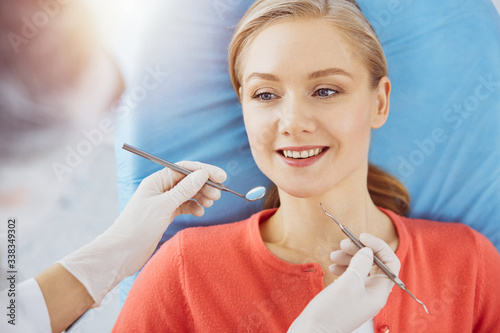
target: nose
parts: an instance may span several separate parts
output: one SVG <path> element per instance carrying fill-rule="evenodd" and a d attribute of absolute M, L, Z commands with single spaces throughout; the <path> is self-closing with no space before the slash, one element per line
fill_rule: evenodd
<path fill-rule="evenodd" d="M 317 122 L 314 116 L 312 108 L 298 98 L 291 98 L 282 106 L 284 106 L 280 113 L 278 126 L 280 134 L 284 135 L 299 136 L 312 133 L 317 129 Z"/>

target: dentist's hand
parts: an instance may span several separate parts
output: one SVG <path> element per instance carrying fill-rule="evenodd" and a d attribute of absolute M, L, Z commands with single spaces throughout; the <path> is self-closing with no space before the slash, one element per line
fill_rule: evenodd
<path fill-rule="evenodd" d="M 174 218 L 181 214 L 192 214 L 196 216 L 203 216 L 205 207 L 210 207 L 214 201 L 220 198 L 220 190 L 204 184 L 209 178 L 215 182 L 222 183 L 226 178 L 226 173 L 220 168 L 202 163 L 189 161 L 177 163 L 181 166 L 194 172 L 187 176 L 166 168 L 159 171 L 144 179 L 117 220 L 105 232 L 90 243 L 59 261 L 63 266 L 83 284 L 94 301 L 99 304 L 107 293 L 122 280 L 138 271 L 153 253 L 163 234 Z"/>
<path fill-rule="evenodd" d="M 287 332 L 327 332 L 346 333 L 351 332 L 378 314 L 385 304 L 394 284 L 378 267 L 373 264 L 373 254 L 375 253 L 378 257 L 394 274 L 398 275 L 400 268 L 400 261 L 390 247 L 382 240 L 372 235 L 364 233 L 360 235 L 360 240 L 366 247 L 360 250 L 351 240 L 346 239 L 341 242 L 341 250 L 332 252 L 331 259 L 334 263 L 330 267 L 330 271 L 339 277 L 311 300 L 299 317 L 293 323 Z"/>

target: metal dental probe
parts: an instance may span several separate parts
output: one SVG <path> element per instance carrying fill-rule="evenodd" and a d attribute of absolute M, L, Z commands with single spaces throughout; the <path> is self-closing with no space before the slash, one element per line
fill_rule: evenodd
<path fill-rule="evenodd" d="M 400 288 L 405 291 L 417 302 L 422 305 L 427 314 L 429 314 L 428 310 L 424 303 L 418 299 L 408 290 L 403 282 L 392 272 L 390 270 L 381 260 L 374 255 L 374 261 L 377 266 Z M 360 248 L 365 247 L 357 237 L 354 233 L 353 233 L 345 226 L 340 223 L 331 215 L 327 212 L 321 203 L 319 203 L 324 213 L 328 216 L 341 228 L 342 232 L 350 238 L 354 244 Z"/>
<path fill-rule="evenodd" d="M 124 143 L 122 147 L 123 149 L 145 158 L 150 160 L 156 163 L 186 175 L 188 175 L 193 172 L 177 165 L 157 157 L 130 145 Z M 207 180 L 206 184 L 221 190 L 224 191 L 229 192 L 238 196 L 244 198 L 248 201 L 256 201 L 261 199 L 265 196 L 266 192 L 266 188 L 262 186 L 258 186 L 253 188 L 243 195 L 230 189 L 224 185 Z"/>

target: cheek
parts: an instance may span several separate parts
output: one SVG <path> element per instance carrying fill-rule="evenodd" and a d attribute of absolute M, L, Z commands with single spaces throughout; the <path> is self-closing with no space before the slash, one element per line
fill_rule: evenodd
<path fill-rule="evenodd" d="M 271 116 L 269 115 L 257 112 L 252 112 L 252 110 L 245 110 L 243 113 L 245 127 L 249 140 L 250 146 L 253 152 L 261 152 L 267 149 L 271 146 L 276 134 L 274 122 Z"/>
<path fill-rule="evenodd" d="M 329 122 L 329 131 L 332 133 L 336 133 L 343 143 L 349 147 L 369 145 L 369 140 L 371 131 L 370 114 L 369 108 L 365 105 L 354 105 L 349 108 L 349 112 L 344 113 L 342 118 Z"/>

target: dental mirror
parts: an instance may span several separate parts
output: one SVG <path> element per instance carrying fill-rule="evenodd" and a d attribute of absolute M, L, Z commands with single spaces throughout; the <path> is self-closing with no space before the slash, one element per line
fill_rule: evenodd
<path fill-rule="evenodd" d="M 156 163 L 186 175 L 187 175 L 193 172 L 170 162 L 166 161 L 146 152 L 134 147 L 127 144 L 123 144 L 122 148 L 135 154 L 150 160 Z M 229 192 L 246 199 L 246 200 L 251 202 L 256 201 L 264 197 L 266 193 L 266 187 L 260 186 L 253 188 L 246 193 L 246 195 L 243 195 L 230 189 L 224 185 L 208 180 L 206 184 L 221 190 L 224 191 Z"/>
<path fill-rule="evenodd" d="M 266 188 L 262 186 L 258 186 L 248 191 L 246 195 L 245 196 L 246 200 L 251 201 L 255 201 L 260 199 L 263 198 L 266 193 Z"/>

